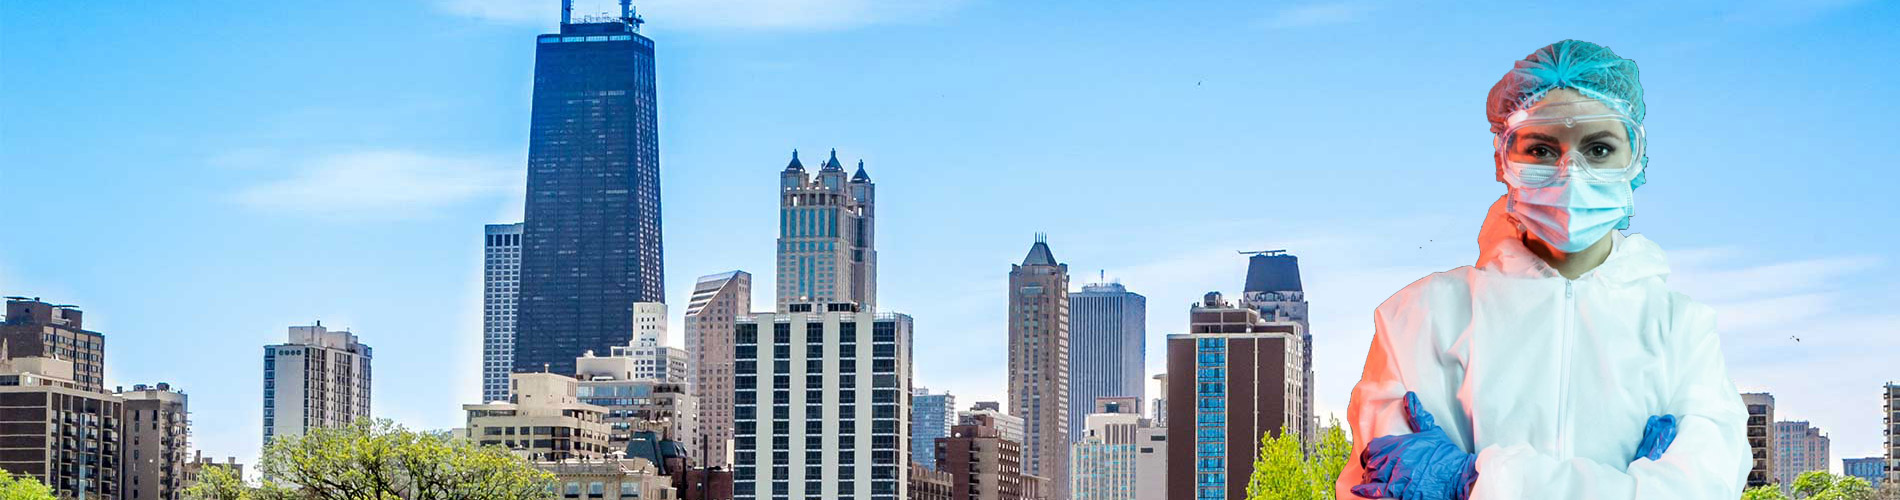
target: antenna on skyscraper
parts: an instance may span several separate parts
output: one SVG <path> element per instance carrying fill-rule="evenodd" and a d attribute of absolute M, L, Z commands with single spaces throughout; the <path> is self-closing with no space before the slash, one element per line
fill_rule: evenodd
<path fill-rule="evenodd" d="M 633 27 L 637 30 L 644 20 L 638 16 L 632 4 L 632 0 L 620 0 L 621 10 L 621 19 Z"/>
<path fill-rule="evenodd" d="M 573 7 L 572 0 L 562 0 L 561 24 L 563 25 L 570 24 L 571 20 L 571 15 Z"/>

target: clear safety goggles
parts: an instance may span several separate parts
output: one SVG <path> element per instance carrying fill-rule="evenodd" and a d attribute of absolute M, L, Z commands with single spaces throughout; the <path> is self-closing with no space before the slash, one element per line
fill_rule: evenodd
<path fill-rule="evenodd" d="M 1502 177 L 1509 185 L 1520 187 L 1542 187 L 1560 183 L 1570 179 L 1601 183 L 1630 182 L 1641 173 L 1645 139 L 1642 125 L 1602 101 L 1588 99 L 1557 103 L 1544 103 L 1515 113 L 1507 119 L 1505 130 L 1495 137 L 1494 146 L 1502 162 Z"/>

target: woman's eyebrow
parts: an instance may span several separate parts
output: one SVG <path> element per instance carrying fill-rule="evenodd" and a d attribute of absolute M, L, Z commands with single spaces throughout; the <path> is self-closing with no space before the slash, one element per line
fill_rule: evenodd
<path fill-rule="evenodd" d="M 1578 142 L 1587 142 L 1606 137 L 1621 139 L 1614 131 L 1604 130 L 1587 135 Z"/>
<path fill-rule="evenodd" d="M 1549 134 L 1538 132 L 1529 132 L 1521 136 L 1519 140 L 1528 140 L 1541 141 L 1553 143 L 1559 142 L 1557 138 Z"/>

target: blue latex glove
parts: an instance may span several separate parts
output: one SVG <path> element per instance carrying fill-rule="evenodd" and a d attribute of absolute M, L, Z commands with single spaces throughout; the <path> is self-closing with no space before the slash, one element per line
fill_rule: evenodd
<path fill-rule="evenodd" d="M 1365 484 L 1353 486 L 1350 490 L 1356 495 L 1368 498 L 1393 498 L 1405 500 L 1466 500 L 1478 475 L 1475 466 L 1476 456 L 1465 451 L 1450 439 L 1429 413 L 1424 411 L 1415 393 L 1409 392 L 1405 395 L 1404 412 L 1413 434 L 1380 437 L 1370 441 L 1361 456 L 1361 464 L 1365 472 Z"/>
<path fill-rule="evenodd" d="M 1658 460 L 1666 451 L 1677 434 L 1677 423 L 1675 415 L 1658 415 L 1649 417 L 1644 430 L 1643 436 L 1632 461 L 1643 458 Z"/>

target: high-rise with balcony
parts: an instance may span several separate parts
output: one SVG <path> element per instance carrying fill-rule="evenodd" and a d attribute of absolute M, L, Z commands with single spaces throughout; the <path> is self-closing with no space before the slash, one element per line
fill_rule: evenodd
<path fill-rule="evenodd" d="M 1120 283 L 1094 283 L 1069 296 L 1070 307 L 1068 421 L 1070 442 L 1079 441 L 1084 436 L 1085 419 L 1098 398 L 1132 397 L 1139 401 L 1144 398 L 1146 377 L 1145 366 L 1145 297 L 1128 291 Z M 1134 413 L 1140 414 L 1138 403 Z"/>
<path fill-rule="evenodd" d="M 264 364 L 263 433 L 266 446 L 275 437 L 281 435 L 299 435 L 311 428 L 339 427 L 370 415 L 373 350 L 348 331 L 331 331 L 319 321 L 313 326 L 289 326 L 288 343 L 264 346 Z"/>
<path fill-rule="evenodd" d="M 1009 359 L 1009 412 L 1024 419 L 1027 433 L 1023 447 L 1022 467 L 1025 474 L 1049 479 L 1056 499 L 1068 498 L 1069 425 L 1070 343 L 1069 277 L 1066 265 L 1055 260 L 1044 236 L 1039 234 L 1021 265 L 1013 265 L 1009 276 L 1008 305 Z"/>
<path fill-rule="evenodd" d="M 132 498 L 126 489 L 127 427 L 124 400 L 118 396 L 84 389 L 74 379 L 75 363 L 68 359 L 36 356 L 16 357 L 0 354 L 0 442 L 5 450 L 0 453 L 0 468 L 18 477 L 28 477 L 51 486 L 56 497 L 119 500 Z"/>
<path fill-rule="evenodd" d="M 792 304 L 830 303 L 856 303 L 861 310 L 873 311 L 876 303 L 875 188 L 860 159 L 855 173 L 848 177 L 834 150 L 815 175 L 808 175 L 795 150 L 780 176 L 780 235 L 777 241 L 777 312 L 785 313 Z"/>
<path fill-rule="evenodd" d="M 489 224 L 484 227 L 484 283 L 482 376 L 483 386 L 483 401 L 506 401 L 509 397 L 509 375 L 513 366 L 514 338 L 516 323 L 517 298 L 520 284 L 521 240 L 523 223 L 508 224 Z"/>
<path fill-rule="evenodd" d="M 1241 305 L 1259 311 L 1263 319 L 1270 322 L 1292 322 L 1301 325 L 1301 347 L 1302 351 L 1300 410 L 1304 442 L 1317 443 L 1318 421 L 1313 409 L 1314 396 L 1313 343 L 1308 313 L 1308 303 L 1305 299 L 1297 257 L 1282 250 L 1255 252 L 1250 258 Z"/>
<path fill-rule="evenodd" d="M 1774 425 L 1774 444 L 1776 451 L 1775 477 L 1777 482 L 1781 484 L 1784 492 L 1790 492 L 1796 478 L 1803 472 L 1829 470 L 1830 440 L 1819 428 L 1813 426 L 1807 421 L 1776 421 Z"/>
<path fill-rule="evenodd" d="M 521 238 L 521 270 L 512 369 L 518 372 L 574 373 L 574 359 L 587 350 L 603 352 L 633 340 L 633 303 L 664 301 L 654 41 L 638 33 L 642 22 L 625 0 L 618 17 L 570 18 L 565 7 L 558 33 L 538 35 L 529 134 L 525 220 Z"/>
<path fill-rule="evenodd" d="M 1167 400 L 1170 422 L 1166 438 L 1168 453 L 1166 459 L 1169 500 L 1244 499 L 1262 435 L 1288 432 L 1303 436 L 1301 412 L 1301 325 L 1290 321 L 1265 321 L 1256 308 L 1232 305 L 1216 292 L 1209 292 L 1201 303 L 1191 307 L 1189 333 L 1170 334 L 1167 339 Z"/>
<path fill-rule="evenodd" d="M 697 398 L 700 447 L 689 452 L 706 455 L 700 461 L 707 466 L 727 467 L 733 421 L 733 333 L 738 317 L 749 315 L 751 311 L 751 274 L 736 270 L 728 272 L 700 277 L 697 281 L 685 315 L 686 344 L 692 369 L 689 385 Z"/>
<path fill-rule="evenodd" d="M 164 382 L 152 386 L 138 384 L 127 391 L 120 388 L 115 393 L 124 403 L 127 434 L 131 441 L 126 458 L 126 485 L 130 499 L 180 500 L 184 498 L 184 490 L 189 484 L 187 473 L 190 427 L 187 395 Z"/>
<path fill-rule="evenodd" d="M 1882 421 L 1884 428 L 1883 433 L 1885 437 L 1884 455 L 1886 462 L 1886 469 L 1887 481 L 1891 483 L 1900 484 L 1900 384 L 1889 382 L 1883 386 L 1882 395 Z"/>
<path fill-rule="evenodd" d="M 1746 433 L 1752 456 L 1752 466 L 1746 478 L 1747 488 L 1771 484 L 1776 477 L 1777 450 L 1774 444 L 1774 412 L 1775 404 L 1773 396 L 1767 393 L 1743 393 L 1741 396 L 1748 415 Z"/>

